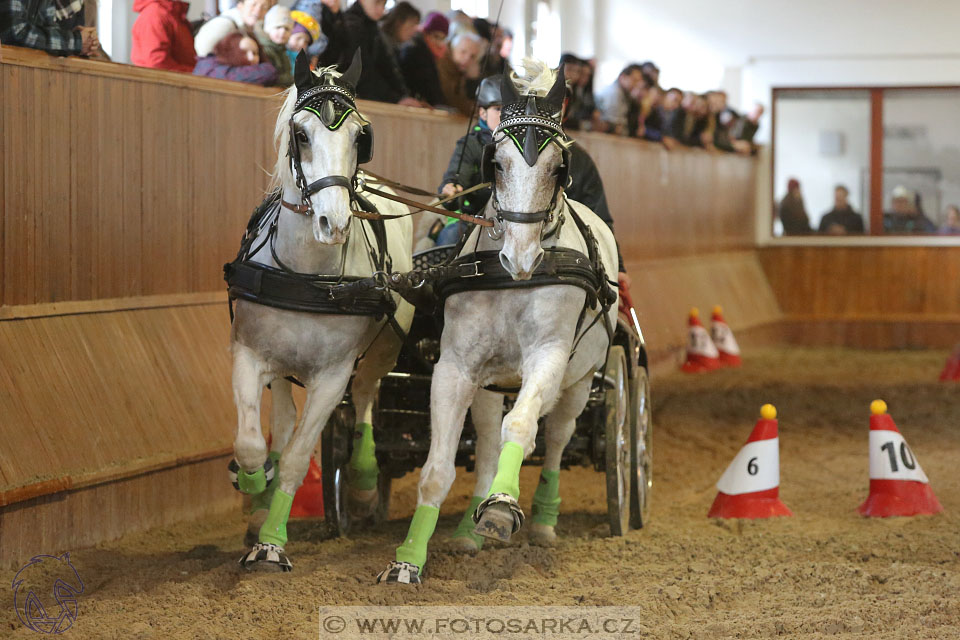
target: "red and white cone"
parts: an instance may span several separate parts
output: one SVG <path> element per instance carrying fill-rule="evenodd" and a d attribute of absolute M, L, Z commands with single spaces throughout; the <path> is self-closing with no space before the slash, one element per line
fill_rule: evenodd
<path fill-rule="evenodd" d="M 927 477 L 887 411 L 886 403 L 881 400 L 876 400 L 871 403 L 869 442 L 870 446 L 870 494 L 858 510 L 861 515 L 874 517 L 908 516 L 939 513 L 944 510 L 929 485 Z"/>
<path fill-rule="evenodd" d="M 707 516 L 713 518 L 735 518 L 754 519 L 794 515 L 779 499 L 779 450 L 777 413 L 774 405 L 766 404 L 761 409 L 761 417 L 757 422 L 747 442 L 728 467 L 717 483 L 718 493 Z"/>
<path fill-rule="evenodd" d="M 958 344 L 953 352 L 948 358 L 945 364 L 944 368 L 939 377 L 939 381 L 960 381 L 960 344 Z"/>
<path fill-rule="evenodd" d="M 688 338 L 685 361 L 681 367 L 684 372 L 691 373 L 700 373 L 714 370 L 720 367 L 719 353 L 710 336 L 699 320 L 699 312 L 697 308 L 692 308 L 689 313 L 688 326 Z"/>
<path fill-rule="evenodd" d="M 302 484 L 295 493 L 290 512 L 290 517 L 297 518 L 324 518 L 324 508 L 321 470 L 313 456 L 311 456 L 307 473 Z"/>
<path fill-rule="evenodd" d="M 713 308 L 711 330 L 711 337 L 719 353 L 719 362 L 722 367 L 740 367 L 742 363 L 739 346 L 730 328 L 724 320 L 722 307 L 718 305 Z"/>

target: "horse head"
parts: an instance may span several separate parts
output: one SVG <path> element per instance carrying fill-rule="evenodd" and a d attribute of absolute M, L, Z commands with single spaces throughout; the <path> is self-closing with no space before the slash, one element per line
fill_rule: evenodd
<path fill-rule="evenodd" d="M 371 160 L 373 139 L 370 124 L 358 113 L 355 101 L 355 88 L 361 72 L 360 53 L 358 49 L 349 68 L 341 74 L 330 67 L 312 72 L 306 55 L 302 51 L 297 57 L 295 67 L 295 86 L 290 88 L 277 124 L 277 135 L 281 156 L 275 177 L 288 193 L 296 193 L 300 212 L 312 216 L 314 238 L 322 244 L 341 244 L 345 242 L 352 217 L 351 210 L 355 200 L 354 185 L 358 165 Z"/>
<path fill-rule="evenodd" d="M 496 217 L 503 227 L 503 246 L 499 255 L 501 264 L 514 280 L 528 280 L 542 261 L 544 252 L 540 244 L 545 226 L 553 220 L 558 204 L 559 193 L 566 185 L 569 168 L 569 141 L 560 127 L 560 115 L 565 88 L 562 70 L 553 71 L 540 62 L 524 61 L 526 72 L 519 88 L 509 76 L 504 76 L 501 89 L 503 103 L 501 121 L 494 133 L 494 140 L 484 152 L 485 179 L 493 183 L 491 202 Z"/>

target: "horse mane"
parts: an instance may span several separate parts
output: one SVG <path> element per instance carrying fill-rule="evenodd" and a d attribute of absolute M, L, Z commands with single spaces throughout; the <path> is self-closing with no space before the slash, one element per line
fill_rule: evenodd
<path fill-rule="evenodd" d="M 285 96 L 275 124 L 273 139 L 277 154 L 276 162 L 273 171 L 269 173 L 270 177 L 268 188 L 268 193 L 280 188 L 295 186 L 287 152 L 290 140 L 289 120 L 292 116 L 298 93 L 296 85 L 292 85 L 281 94 Z M 338 78 L 342 75 L 334 65 L 317 69 L 312 73 L 319 78 L 329 73 L 333 78 Z"/>
<path fill-rule="evenodd" d="M 511 75 L 520 95 L 527 96 L 531 95 L 539 97 L 546 96 L 556 81 L 557 71 L 551 68 L 544 61 L 526 56 L 521 63 L 522 74 L 512 70 Z"/>

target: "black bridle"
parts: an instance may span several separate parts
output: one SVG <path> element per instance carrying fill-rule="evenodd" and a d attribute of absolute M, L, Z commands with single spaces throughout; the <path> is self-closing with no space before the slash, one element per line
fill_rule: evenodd
<path fill-rule="evenodd" d="M 300 193 L 301 204 L 297 205 L 282 200 L 282 205 L 293 211 L 310 217 L 315 214 L 312 203 L 311 196 L 326 188 L 341 187 L 348 191 L 351 205 L 360 205 L 356 192 L 357 172 L 360 164 L 367 162 L 372 158 L 373 134 L 369 124 L 364 124 L 357 138 L 357 163 L 352 176 L 336 175 L 329 175 L 308 183 L 302 168 L 297 126 L 293 117 L 298 113 L 305 110 L 315 114 L 330 131 L 336 131 L 346 120 L 349 115 L 357 112 L 354 96 L 348 89 L 334 83 L 333 78 L 328 76 L 327 83 L 308 88 L 298 96 L 288 124 L 289 128 L 288 156 L 292 165 L 296 186 Z"/>
<path fill-rule="evenodd" d="M 552 221 L 561 191 L 568 185 L 570 163 L 569 140 L 558 122 L 552 117 L 549 104 L 537 104 L 536 96 L 528 96 L 526 102 L 506 106 L 502 109 L 506 115 L 494 131 L 494 141 L 485 148 L 482 164 L 486 173 L 485 180 L 490 180 L 492 187 L 491 203 L 501 226 L 504 220 L 518 223 L 529 224 Z M 561 163 L 555 175 L 554 189 L 548 206 L 541 210 L 529 212 L 506 210 L 499 203 L 495 173 L 496 165 L 494 158 L 498 144 L 509 138 L 514 143 L 530 167 L 535 165 L 542 150 L 550 143 L 556 144 L 561 152 Z"/>

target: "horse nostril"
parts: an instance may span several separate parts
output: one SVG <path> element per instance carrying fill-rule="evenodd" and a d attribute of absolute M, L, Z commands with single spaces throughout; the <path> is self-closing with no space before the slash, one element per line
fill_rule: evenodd
<path fill-rule="evenodd" d="M 513 265 L 509 258 L 502 252 L 500 252 L 499 257 L 500 262 L 502 266 L 508 273 L 512 275 L 516 273 L 516 270 Z"/>
<path fill-rule="evenodd" d="M 318 221 L 322 232 L 329 235 L 331 229 L 330 226 L 329 219 L 325 216 L 320 216 Z"/>
<path fill-rule="evenodd" d="M 542 261 L 544 256 L 544 252 L 541 248 L 537 256 L 534 260 L 531 268 L 531 272 L 535 271 L 538 268 Z"/>

